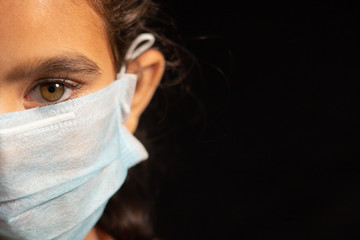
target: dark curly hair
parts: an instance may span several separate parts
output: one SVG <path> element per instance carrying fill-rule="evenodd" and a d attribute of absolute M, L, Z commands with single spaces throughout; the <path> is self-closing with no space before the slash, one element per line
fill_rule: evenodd
<path fill-rule="evenodd" d="M 149 105 L 141 117 L 135 134 L 149 151 L 150 159 L 130 169 L 125 183 L 121 188 L 109 201 L 102 217 L 96 225 L 117 239 L 127 240 L 132 239 L 154 239 L 156 235 L 153 230 L 154 210 L 154 201 L 156 197 L 156 181 L 151 177 L 166 170 L 164 166 L 154 159 L 171 156 L 177 151 L 172 147 L 171 153 L 167 153 L 161 139 L 174 132 L 181 130 L 183 126 L 190 126 L 197 122 L 198 103 L 192 93 L 192 85 L 197 67 L 197 61 L 186 49 L 182 40 L 178 35 L 173 19 L 161 11 L 158 3 L 150 0 L 87 0 L 93 8 L 103 19 L 105 31 L 112 49 L 115 66 L 119 69 L 124 62 L 125 53 L 131 43 L 140 33 L 149 32 L 155 36 L 156 42 L 154 46 L 165 56 L 166 64 L 165 72 L 159 87 Z"/>

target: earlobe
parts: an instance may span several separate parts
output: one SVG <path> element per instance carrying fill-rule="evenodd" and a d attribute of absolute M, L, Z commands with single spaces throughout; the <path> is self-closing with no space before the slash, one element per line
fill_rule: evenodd
<path fill-rule="evenodd" d="M 153 49 L 150 49 L 131 62 L 127 65 L 128 73 L 133 73 L 138 75 L 137 85 L 136 88 L 131 107 L 131 109 L 128 120 L 125 125 L 133 134 L 137 127 L 139 119 L 141 115 L 144 111 L 150 102 L 162 78 L 164 72 L 165 66 L 165 60 L 163 54 L 157 50 Z"/>

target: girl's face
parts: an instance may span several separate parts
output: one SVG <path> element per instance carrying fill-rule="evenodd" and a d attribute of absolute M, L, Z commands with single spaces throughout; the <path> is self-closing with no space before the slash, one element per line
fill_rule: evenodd
<path fill-rule="evenodd" d="M 110 84 L 115 79 L 115 72 L 111 52 L 104 29 L 102 20 L 84 0 L 0 0 L 0 113 L 5 113 L 23 110 L 43 105 L 55 103 L 87 94 L 103 88 Z"/>

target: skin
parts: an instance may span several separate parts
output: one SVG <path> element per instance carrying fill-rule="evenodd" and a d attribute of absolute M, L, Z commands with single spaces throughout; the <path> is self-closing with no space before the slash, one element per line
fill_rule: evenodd
<path fill-rule="evenodd" d="M 104 31 L 103 21 L 84 0 L 10 0 L 0 0 L 0 114 L 24 110 L 48 104 L 55 104 L 56 102 L 46 102 L 39 93 L 41 87 L 50 79 L 52 84 L 57 84 L 67 90 L 61 101 L 63 101 L 92 93 L 105 87 L 114 81 L 116 74 L 110 46 Z M 149 103 L 163 75 L 165 61 L 163 56 L 159 51 L 151 49 L 127 65 L 128 72 L 137 73 L 141 72 L 131 109 L 129 119 L 125 126 L 133 133 L 136 129 L 139 118 Z M 99 239 L 93 228 L 85 239 Z M 62 67 L 58 63 L 64 63 Z"/>

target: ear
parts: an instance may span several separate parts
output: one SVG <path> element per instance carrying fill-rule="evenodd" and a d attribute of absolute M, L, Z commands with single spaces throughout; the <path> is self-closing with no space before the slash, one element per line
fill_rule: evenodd
<path fill-rule="evenodd" d="M 165 66 L 165 60 L 163 54 L 157 50 L 151 49 L 144 53 L 134 60 L 129 62 L 127 66 L 127 73 L 134 73 L 138 75 L 136 89 L 134 95 L 128 120 L 125 125 L 130 131 L 130 132 L 134 133 L 138 125 L 139 118 L 146 108 L 150 102 L 162 78 L 164 72 Z"/>

